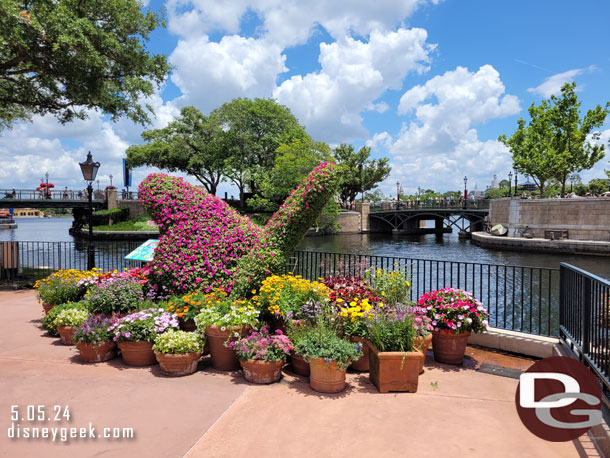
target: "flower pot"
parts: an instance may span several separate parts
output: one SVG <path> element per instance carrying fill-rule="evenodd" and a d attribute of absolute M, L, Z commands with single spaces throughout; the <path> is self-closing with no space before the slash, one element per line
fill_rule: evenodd
<path fill-rule="evenodd" d="M 116 343 L 112 341 L 108 341 L 98 345 L 82 342 L 77 343 L 77 347 L 79 351 L 79 358 L 82 362 L 89 363 L 101 362 L 109 360 L 115 357 Z"/>
<path fill-rule="evenodd" d="M 53 304 L 48 304 L 44 302 L 42 302 L 42 306 L 44 311 L 44 314 L 47 315 L 52 308 L 56 306 Z"/>
<path fill-rule="evenodd" d="M 458 365 L 462 364 L 466 348 L 468 337 L 470 336 L 470 332 L 456 334 L 443 331 L 436 331 L 432 333 L 433 337 L 433 351 L 435 361 L 448 364 Z"/>
<path fill-rule="evenodd" d="M 346 368 L 339 368 L 335 360 L 328 362 L 322 358 L 315 358 L 310 360 L 310 386 L 313 390 L 324 393 L 335 393 L 343 391 L 346 385 Z"/>
<path fill-rule="evenodd" d="M 292 369 L 295 374 L 307 377 L 311 376 L 310 375 L 310 368 L 309 363 L 305 361 L 302 355 L 297 354 L 293 351 L 290 352 Z"/>
<path fill-rule="evenodd" d="M 419 336 L 415 336 L 414 341 L 413 348 L 421 351 L 424 357 L 421 361 L 420 368 L 420 375 L 424 369 L 424 365 L 428 349 L 430 349 L 432 342 L 432 335 L 430 332 L 426 337 Z"/>
<path fill-rule="evenodd" d="M 198 363 L 201 356 L 201 352 L 178 354 L 167 354 L 155 351 L 154 354 L 160 365 L 161 373 L 168 376 L 183 376 L 193 374 L 197 369 Z"/>
<path fill-rule="evenodd" d="M 126 341 L 124 342 L 119 342 L 118 346 L 121 351 L 123 361 L 128 365 L 138 367 L 152 365 L 157 363 L 154 352 L 152 349 L 153 344 L 146 341 Z"/>
<path fill-rule="evenodd" d="M 246 380 L 252 383 L 263 384 L 268 384 L 276 382 L 280 379 L 282 367 L 284 363 L 284 360 L 278 361 L 264 361 L 248 359 L 240 361 L 240 364 L 243 370 Z"/>
<path fill-rule="evenodd" d="M 361 358 L 351 363 L 350 367 L 356 371 L 365 372 L 369 372 L 369 351 L 368 340 L 364 338 L 352 336 L 349 339 L 350 342 L 359 343 L 362 348 L 362 354 Z"/>
<path fill-rule="evenodd" d="M 384 393 L 395 391 L 417 392 L 420 367 L 424 357 L 421 351 L 417 350 L 409 352 L 381 352 L 371 343 L 369 352 L 370 368 L 369 376 L 371 381 L 377 388 L 379 392 Z"/>
<path fill-rule="evenodd" d="M 74 328 L 70 326 L 57 326 L 57 330 L 60 335 L 61 342 L 66 345 L 73 345 L 75 344 L 73 336 L 73 332 Z"/>
<path fill-rule="evenodd" d="M 188 332 L 193 332 L 197 330 L 196 325 L 193 319 L 185 319 L 181 317 L 179 317 L 179 325 L 181 330 Z"/>
<path fill-rule="evenodd" d="M 205 330 L 213 367 L 214 369 L 228 371 L 237 370 L 241 367 L 235 351 L 225 346 L 225 343 L 232 337 L 234 332 L 238 332 L 242 336 L 246 336 L 250 328 L 249 326 L 237 326 L 227 327 L 224 331 L 218 326 L 207 326 Z"/>

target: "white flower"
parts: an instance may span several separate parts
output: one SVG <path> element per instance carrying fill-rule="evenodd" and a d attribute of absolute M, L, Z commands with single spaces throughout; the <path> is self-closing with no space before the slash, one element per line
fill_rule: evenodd
<path fill-rule="evenodd" d="M 469 317 L 467 317 L 466 320 L 469 324 L 472 323 L 473 320 Z"/>

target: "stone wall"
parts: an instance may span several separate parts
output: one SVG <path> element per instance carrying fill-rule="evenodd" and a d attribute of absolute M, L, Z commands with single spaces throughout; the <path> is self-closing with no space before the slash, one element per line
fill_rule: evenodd
<path fill-rule="evenodd" d="M 575 240 L 610 241 L 610 198 L 554 199 L 547 199 L 525 200 L 504 198 L 491 201 L 489 218 L 492 225 L 501 224 L 509 228 L 508 236 L 519 236 L 518 230 L 527 226 L 535 238 L 544 238 L 545 232 L 549 230 L 560 231 L 568 231 L 568 238 Z"/>
<path fill-rule="evenodd" d="M 135 218 L 145 214 L 146 212 L 142 204 L 137 200 L 121 200 L 117 202 L 119 207 L 125 207 L 129 208 L 129 218 Z"/>
<path fill-rule="evenodd" d="M 345 212 L 340 212 L 337 217 L 336 221 L 340 226 L 337 232 L 340 233 L 359 233 L 360 231 L 361 217 L 359 212 L 353 211 L 349 211 Z"/>

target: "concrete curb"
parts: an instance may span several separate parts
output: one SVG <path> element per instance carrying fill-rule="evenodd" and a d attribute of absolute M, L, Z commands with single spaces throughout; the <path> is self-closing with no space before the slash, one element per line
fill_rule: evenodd
<path fill-rule="evenodd" d="M 520 354 L 542 358 L 553 356 L 553 350 L 560 340 L 554 338 L 539 336 L 518 332 L 495 328 L 489 328 L 487 333 L 472 334 L 468 340 L 469 344 Z"/>

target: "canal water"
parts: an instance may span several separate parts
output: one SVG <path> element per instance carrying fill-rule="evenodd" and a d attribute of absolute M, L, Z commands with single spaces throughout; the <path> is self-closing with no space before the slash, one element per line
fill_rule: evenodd
<path fill-rule="evenodd" d="M 479 247 L 466 240 L 460 240 L 455 232 L 441 237 L 433 234 L 420 236 L 394 236 L 387 234 L 349 234 L 307 237 L 299 246 L 299 250 L 345 253 L 367 254 L 371 255 L 465 262 L 484 263 L 515 266 L 558 267 L 560 262 L 566 262 L 606 278 L 610 278 L 610 257 L 581 255 L 528 253 L 512 251 L 490 250 Z M 0 230 L 0 241 L 61 241 L 70 242 L 75 239 L 67 233 L 73 218 L 15 218 L 19 228 L 12 230 L 6 229 Z"/>

